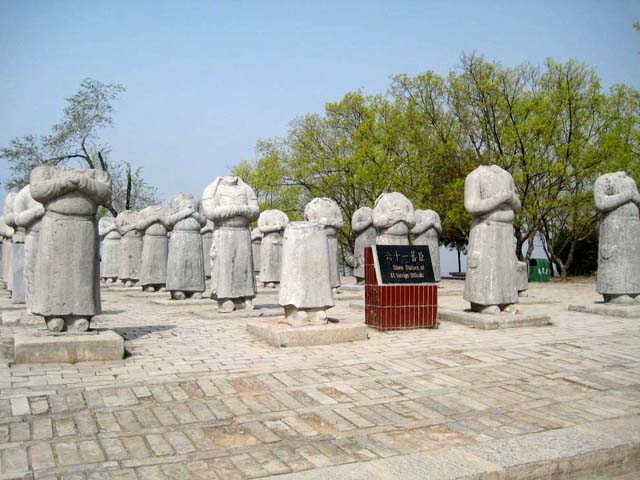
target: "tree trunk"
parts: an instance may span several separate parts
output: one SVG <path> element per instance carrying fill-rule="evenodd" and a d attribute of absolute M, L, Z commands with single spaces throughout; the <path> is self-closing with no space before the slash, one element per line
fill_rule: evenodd
<path fill-rule="evenodd" d="M 535 247 L 535 239 L 536 235 L 535 233 L 530 236 L 527 247 L 526 259 L 527 263 L 529 263 Z"/>
<path fill-rule="evenodd" d="M 131 168 L 129 165 L 127 172 L 127 179 L 126 198 L 125 209 L 130 211 L 131 207 L 131 201 L 132 185 Z"/>
<path fill-rule="evenodd" d="M 461 272 L 461 256 L 460 247 L 458 246 L 456 247 L 457 251 L 457 256 L 458 268 L 458 272 Z"/>
<path fill-rule="evenodd" d="M 515 252 L 517 257 L 519 261 L 523 260 L 522 250 L 524 242 L 521 231 L 518 229 L 514 229 L 514 233 L 516 240 L 516 245 Z"/>

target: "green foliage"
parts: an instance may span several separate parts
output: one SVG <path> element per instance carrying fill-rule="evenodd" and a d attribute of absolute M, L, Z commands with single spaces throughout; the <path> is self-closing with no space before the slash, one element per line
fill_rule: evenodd
<path fill-rule="evenodd" d="M 599 174 L 623 169 L 640 179 L 640 92 L 620 84 L 605 92 L 595 71 L 574 59 L 561 64 L 549 58 L 541 67 L 524 64 L 508 68 L 475 54 L 463 54 L 460 66 L 445 77 L 430 71 L 415 76 L 395 75 L 385 95 L 368 96 L 359 91 L 347 93 L 340 101 L 326 104 L 324 114 L 308 114 L 294 120 L 286 138 L 260 141 L 257 162 L 239 164 L 234 171 L 256 187 L 262 206 L 285 209 L 292 218 L 297 218 L 308 200 L 319 195 L 333 198 L 340 205 L 346 222 L 339 241 L 347 252 L 352 250 L 354 238 L 348 224 L 353 212 L 361 206 L 372 206 L 380 192 L 399 190 L 411 199 L 415 207 L 438 210 L 443 222 L 442 242 L 449 247 L 465 250 L 471 221 L 463 206 L 464 177 L 480 164 L 496 164 L 511 172 L 523 207 L 515 223 L 516 251 L 520 257 L 531 258 L 533 241 L 526 252 L 523 245 L 537 236 L 542 238 L 550 258 L 565 275 L 573 262 L 578 244 L 593 235 L 598 224 L 590 188 Z"/>

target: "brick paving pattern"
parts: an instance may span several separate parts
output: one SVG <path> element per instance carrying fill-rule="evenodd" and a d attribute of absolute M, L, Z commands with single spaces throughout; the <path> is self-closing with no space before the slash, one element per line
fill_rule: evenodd
<path fill-rule="evenodd" d="M 532 285 L 531 296 L 560 302 L 525 305 L 522 309 L 550 313 L 554 324 L 548 327 L 480 331 L 444 322 L 439 329 L 386 332 L 371 331 L 369 341 L 337 345 L 276 349 L 247 334 L 243 312 L 220 316 L 211 305 L 164 306 L 150 301 L 158 296 L 103 289 L 103 313 L 95 327 L 113 329 L 126 338 L 127 358 L 121 361 L 68 364 L 12 365 L 12 335 L 38 327 L 0 327 L 0 478 L 71 479 L 234 479 L 257 478 L 378 460 L 461 445 L 470 445 L 640 414 L 640 338 L 637 319 L 610 318 L 567 311 L 567 303 L 596 301 L 592 282 Z M 364 322 L 364 311 L 348 307 L 363 294 L 345 290 L 331 315 L 347 321 Z M 260 293 L 254 315 L 275 310 L 277 299 L 275 293 Z M 440 304 L 452 309 L 465 306 L 459 295 L 441 295 Z M 461 290 L 462 282 L 444 281 L 444 292 Z M 5 293 L 0 300 L 0 306 L 9 304 Z"/>

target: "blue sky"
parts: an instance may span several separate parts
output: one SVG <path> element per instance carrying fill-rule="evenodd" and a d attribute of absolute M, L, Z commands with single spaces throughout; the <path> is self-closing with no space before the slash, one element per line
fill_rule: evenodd
<path fill-rule="evenodd" d="M 388 88 L 390 75 L 431 70 L 444 74 L 457 66 L 461 52 L 474 50 L 509 66 L 525 61 L 540 63 L 549 55 L 559 60 L 575 58 L 596 68 L 606 85 L 623 82 L 640 89 L 640 32 L 633 31 L 632 22 L 640 20 L 640 1 L 613 0 L 535 1 L 390 1 L 193 1 L 1 0 L 0 11 L 0 145 L 6 145 L 11 138 L 29 133 L 46 133 L 61 117 L 65 98 L 76 91 L 83 77 L 124 84 L 128 89 L 116 106 L 115 127 L 102 135 L 113 146 L 112 157 L 141 165 L 164 199 L 180 191 L 200 192 L 215 176 L 226 173 L 236 161 L 253 158 L 257 139 L 285 135 L 290 121 L 300 114 L 322 111 L 324 103 L 341 98 L 347 91 L 361 88 L 367 93 L 382 93 Z M 7 179 L 7 163 L 1 162 L 0 179 Z"/>

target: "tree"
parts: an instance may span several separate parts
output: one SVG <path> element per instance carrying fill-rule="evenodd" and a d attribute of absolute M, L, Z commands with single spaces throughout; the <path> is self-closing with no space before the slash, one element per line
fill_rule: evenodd
<path fill-rule="evenodd" d="M 637 178 L 640 173 L 640 92 L 622 84 L 604 91 L 594 70 L 575 60 L 559 63 L 549 59 L 541 66 L 523 64 L 508 68 L 474 53 L 462 55 L 460 66 L 446 76 L 429 71 L 412 77 L 405 75 L 394 76 L 387 94 L 370 96 L 359 91 L 347 93 L 340 101 L 326 104 L 324 114 L 307 114 L 294 120 L 286 138 L 260 141 L 257 162 L 244 162 L 235 170 L 256 184 L 261 200 L 271 208 L 284 208 L 299 214 L 307 201 L 316 196 L 328 196 L 340 205 L 346 222 L 339 238 L 343 250 L 349 252 L 353 246 L 353 235 L 347 223 L 354 210 L 364 205 L 372 206 L 380 192 L 397 190 L 410 197 L 415 207 L 438 210 L 443 222 L 442 243 L 461 252 L 466 249 L 471 221 L 463 206 L 463 186 L 466 175 L 481 164 L 497 164 L 511 173 L 523 208 L 514 223 L 516 255 L 528 260 L 533 252 L 535 238 L 541 238 L 549 256 L 565 279 L 580 243 L 598 233 L 591 189 L 596 177 L 608 171 L 627 170 Z"/>
<path fill-rule="evenodd" d="M 131 165 L 108 160 L 109 146 L 100 143 L 99 132 L 105 128 L 112 126 L 114 109 L 113 104 L 125 90 L 124 86 L 117 84 L 107 84 L 87 78 L 81 82 L 79 90 L 67 99 L 62 121 L 52 126 L 50 135 L 40 136 L 30 134 L 12 139 L 7 147 L 0 148 L 0 156 L 9 162 L 12 177 L 6 184 L 7 189 L 19 189 L 29 183 L 29 177 L 33 168 L 40 165 L 79 164 L 85 168 L 95 168 L 108 171 L 114 181 L 112 205 L 107 206 L 114 216 L 127 205 L 142 207 L 150 203 L 155 203 L 156 189 L 145 182 L 140 168 L 135 169 L 131 175 Z M 122 188 L 121 184 L 125 184 L 130 181 L 130 188 Z"/>

